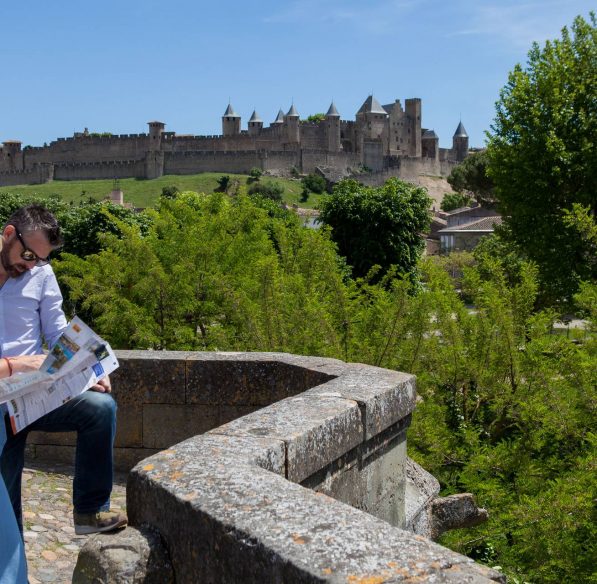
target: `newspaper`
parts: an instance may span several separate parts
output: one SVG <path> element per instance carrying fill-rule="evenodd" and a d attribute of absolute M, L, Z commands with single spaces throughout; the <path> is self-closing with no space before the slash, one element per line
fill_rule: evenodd
<path fill-rule="evenodd" d="M 118 367 L 118 362 L 109 344 L 98 336 L 85 324 L 79 318 L 75 317 L 50 351 L 39 370 L 33 372 L 16 375 L 0 380 L 0 403 L 6 402 L 12 428 L 14 434 L 47 413 L 57 408 L 72 398 L 87 390 Z"/>

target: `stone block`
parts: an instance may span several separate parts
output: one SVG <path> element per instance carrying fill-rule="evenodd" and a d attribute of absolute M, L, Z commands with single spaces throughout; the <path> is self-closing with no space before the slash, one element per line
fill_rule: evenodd
<path fill-rule="evenodd" d="M 131 404 L 126 403 L 118 405 L 117 414 L 117 421 L 115 441 L 115 446 L 120 447 L 126 447 L 131 448 L 143 446 L 143 421 L 142 410 L 143 406 L 140 404 Z"/>
<path fill-rule="evenodd" d="M 119 405 L 151 403 L 185 404 L 186 369 L 185 360 L 192 353 L 171 351 L 115 351 L 121 365 L 111 376 L 114 397 Z"/>
<path fill-rule="evenodd" d="M 29 433 L 27 440 L 30 444 L 50 445 L 71 446 L 75 446 L 77 434 L 74 431 L 70 432 L 46 432 L 34 431 Z"/>
<path fill-rule="evenodd" d="M 408 416 L 414 410 L 416 397 L 415 376 L 404 373 L 361 364 L 346 364 L 339 376 L 318 387 L 313 388 L 305 392 L 303 396 L 336 396 L 356 401 L 364 409 L 363 413 L 365 429 L 365 440 L 375 436 L 398 421 Z"/>
<path fill-rule="evenodd" d="M 45 461 L 53 463 L 62 463 L 74 466 L 75 458 L 75 446 L 52 445 L 36 444 L 27 449 L 27 459 Z"/>
<path fill-rule="evenodd" d="M 187 403 L 198 403 L 255 406 L 266 406 L 274 402 L 302 392 L 309 388 L 324 382 L 331 378 L 324 371 L 310 370 L 302 366 L 300 358 L 292 359 L 289 355 L 272 353 L 217 353 L 208 360 L 205 353 L 198 353 L 187 360 Z"/>
<path fill-rule="evenodd" d="M 270 406 L 219 427 L 211 432 L 231 436 L 264 436 L 284 441 L 286 445 L 287 457 L 287 479 L 298 483 L 357 446 L 361 442 L 363 433 L 360 409 L 355 402 L 344 399 L 323 396 L 318 399 L 297 396 L 274 403 Z"/>
<path fill-rule="evenodd" d="M 258 406 L 231 406 L 223 405 L 219 407 L 218 426 L 225 424 L 244 416 L 253 413 L 261 408 Z"/>
<path fill-rule="evenodd" d="M 147 448 L 166 448 L 197 434 L 201 434 L 218 426 L 219 410 L 218 406 L 183 404 L 179 405 L 159 404 L 143 404 L 143 446 Z"/>
<path fill-rule="evenodd" d="M 159 452 L 159 449 L 141 448 L 114 448 L 114 467 L 116 471 L 127 472 L 142 460 Z"/>
<path fill-rule="evenodd" d="M 130 527 L 116 533 L 104 534 L 97 534 L 87 539 L 79 554 L 72 578 L 72 584 L 96 584 L 100 583 L 121 584 L 174 584 L 175 580 L 172 565 L 158 532 L 146 526 L 142 526 L 138 529 Z"/>

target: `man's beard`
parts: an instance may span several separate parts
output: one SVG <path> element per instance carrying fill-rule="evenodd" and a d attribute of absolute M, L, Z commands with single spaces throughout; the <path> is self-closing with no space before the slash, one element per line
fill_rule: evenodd
<path fill-rule="evenodd" d="M 5 271 L 10 278 L 16 278 L 22 275 L 27 270 L 27 266 L 19 263 L 11 264 L 9 258 L 10 252 L 14 244 L 14 240 L 8 243 L 5 243 L 0 252 L 0 260 Z"/>

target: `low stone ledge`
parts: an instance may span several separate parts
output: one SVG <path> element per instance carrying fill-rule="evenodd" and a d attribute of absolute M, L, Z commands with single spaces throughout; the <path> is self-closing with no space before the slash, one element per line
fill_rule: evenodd
<path fill-rule="evenodd" d="M 317 401 L 301 396 L 281 400 L 270 406 L 221 426 L 209 432 L 229 436 L 266 436 L 283 441 L 286 446 L 286 478 L 297 483 L 309 476 L 361 443 L 363 435 L 361 413 L 357 404 L 353 401 L 331 397 L 321 397 Z"/>
<path fill-rule="evenodd" d="M 398 420 L 405 418 L 414 410 L 416 401 L 415 377 L 409 374 L 361 364 L 345 364 L 342 368 L 336 366 L 334 369 L 336 376 L 324 384 L 305 391 L 301 396 L 335 396 L 356 401 L 364 410 L 364 422 L 365 440 L 379 434 Z"/>
<path fill-rule="evenodd" d="M 247 437 L 198 436 L 141 462 L 131 473 L 127 490 L 128 512 L 132 524 L 147 522 L 156 527 L 165 539 L 174 566 L 177 583 L 345 582 L 397 582 L 416 579 L 420 581 L 485 583 L 504 580 L 501 575 L 424 538 L 391 526 L 385 522 L 324 495 L 315 493 L 248 461 L 260 459 L 259 448 L 276 450 L 276 443 L 250 441 L 250 455 L 237 446 Z"/>

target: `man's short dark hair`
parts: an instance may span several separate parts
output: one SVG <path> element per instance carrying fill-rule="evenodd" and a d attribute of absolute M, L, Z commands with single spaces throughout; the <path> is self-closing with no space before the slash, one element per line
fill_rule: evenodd
<path fill-rule="evenodd" d="M 12 225 L 19 231 L 25 234 L 34 231 L 43 231 L 47 238 L 49 244 L 54 248 L 60 247 L 63 243 L 63 239 L 61 229 L 55 216 L 43 206 L 38 204 L 30 204 L 15 211 L 8 219 L 6 225 Z"/>

